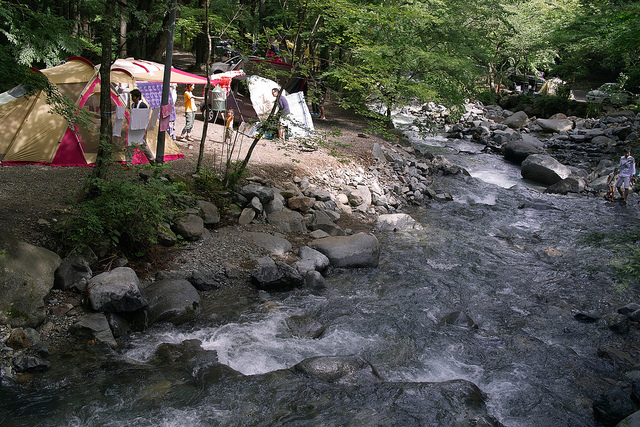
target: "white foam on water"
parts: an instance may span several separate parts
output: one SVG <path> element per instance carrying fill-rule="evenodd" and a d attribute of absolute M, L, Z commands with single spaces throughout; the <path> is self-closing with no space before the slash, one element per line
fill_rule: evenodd
<path fill-rule="evenodd" d="M 459 379 L 463 379 L 474 383 L 479 384 L 484 376 L 484 370 L 482 366 L 478 365 L 468 364 L 456 359 L 455 355 L 459 350 L 457 345 L 451 345 L 447 350 L 440 352 L 439 357 L 432 357 L 432 354 L 426 355 L 421 359 L 421 366 L 416 370 L 401 372 L 394 374 L 399 377 L 391 380 L 418 382 L 441 382 Z"/>
<path fill-rule="evenodd" d="M 319 339 L 307 339 L 295 337 L 291 335 L 286 324 L 286 318 L 296 313 L 281 311 L 275 311 L 258 320 L 228 324 L 218 327 L 203 328 L 192 332 L 181 332 L 172 327 L 165 327 L 159 331 L 150 331 L 144 340 L 132 342 L 132 347 L 125 352 L 125 357 L 142 362 L 150 359 L 159 345 L 163 343 L 179 343 L 185 340 L 194 339 L 200 340 L 203 349 L 217 351 L 218 361 L 246 375 L 260 374 L 290 367 L 309 357 L 328 355 L 344 355 L 358 353 L 378 340 L 374 337 L 365 337 L 344 329 L 336 330 L 328 328 Z"/>

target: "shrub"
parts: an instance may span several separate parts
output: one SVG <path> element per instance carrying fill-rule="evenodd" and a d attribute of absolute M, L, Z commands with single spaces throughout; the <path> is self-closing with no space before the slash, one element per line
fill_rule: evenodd
<path fill-rule="evenodd" d="M 151 177 L 146 183 L 125 178 L 115 178 L 108 180 L 96 180 L 91 183 L 92 192 L 91 197 L 83 200 L 74 208 L 71 217 L 64 223 L 61 231 L 64 242 L 74 247 L 96 247 L 107 242 L 112 250 L 121 252 L 127 255 L 142 256 L 157 242 L 157 231 L 159 222 L 169 220 L 177 209 L 173 204 L 171 195 L 177 191 L 175 185 Z"/>

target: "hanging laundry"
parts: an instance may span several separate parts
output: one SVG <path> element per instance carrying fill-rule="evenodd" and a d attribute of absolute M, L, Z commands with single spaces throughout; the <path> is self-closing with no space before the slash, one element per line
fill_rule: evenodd
<path fill-rule="evenodd" d="M 127 136 L 127 141 L 129 146 L 134 145 L 138 145 L 144 143 L 145 143 L 145 137 L 146 131 L 147 130 L 143 129 L 136 130 L 129 128 Z"/>
<path fill-rule="evenodd" d="M 124 106 L 116 106 L 116 119 L 124 119 L 125 117 L 125 112 L 126 110 Z"/>
<path fill-rule="evenodd" d="M 169 130 L 170 126 L 169 125 L 173 108 L 173 104 L 166 104 L 168 105 L 163 105 L 161 108 L 160 117 L 160 121 L 159 130 L 161 131 L 165 131 Z"/>
<path fill-rule="evenodd" d="M 129 126 L 130 130 L 146 130 L 149 120 L 150 109 L 146 108 L 132 108 L 130 112 Z"/>
<path fill-rule="evenodd" d="M 147 129 L 150 130 L 154 129 L 157 121 L 160 110 L 160 108 L 154 108 L 151 110 L 151 114 L 149 120 Z"/>

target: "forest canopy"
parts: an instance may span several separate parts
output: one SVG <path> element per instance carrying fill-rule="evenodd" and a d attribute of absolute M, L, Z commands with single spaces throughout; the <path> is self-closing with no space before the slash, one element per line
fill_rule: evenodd
<path fill-rule="evenodd" d="M 459 105 L 480 90 L 498 90 L 506 84 L 508 73 L 544 74 L 548 77 L 556 76 L 572 84 L 596 86 L 605 81 L 625 81 L 627 89 L 638 91 L 640 84 L 640 3 L 611 0 L 480 0 L 463 4 L 456 0 L 365 1 L 355 0 L 181 0 L 177 5 L 175 46 L 194 53 L 197 67 L 203 67 L 209 54 L 209 43 L 229 42 L 235 51 L 244 55 L 265 56 L 275 50 L 293 65 L 294 71 L 313 78 L 323 77 L 338 94 L 345 105 L 366 110 L 365 106 L 378 102 L 382 109 L 414 100 L 439 102 L 451 106 Z M 164 53 L 171 0 L 118 0 L 115 8 L 106 8 L 107 0 L 15 1 L 0 0 L 0 92 L 19 84 L 39 85 L 29 74 L 28 67 L 43 68 L 59 64 L 71 55 L 81 55 L 98 64 L 103 57 L 103 25 L 113 26 L 110 49 L 113 58 L 126 57 L 161 61 Z"/>

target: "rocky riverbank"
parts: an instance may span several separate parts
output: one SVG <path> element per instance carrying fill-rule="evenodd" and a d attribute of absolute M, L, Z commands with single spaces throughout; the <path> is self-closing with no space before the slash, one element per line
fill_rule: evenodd
<path fill-rule="evenodd" d="M 31 373 L 48 368 L 47 354 L 71 343 L 117 348 L 130 331 L 142 330 L 155 322 L 187 322 L 198 316 L 201 308 L 200 298 L 230 287 L 255 286 L 261 289 L 323 288 L 323 278 L 336 268 L 375 267 L 380 248 L 374 233 L 376 229 L 392 230 L 412 226 L 403 211 L 409 206 L 448 202 L 452 196 L 432 185 L 439 175 L 465 174 L 464 170 L 450 163 L 446 158 L 417 151 L 401 137 L 399 142 L 382 140 L 351 129 L 353 141 L 365 141 L 358 147 L 359 157 L 346 162 L 326 160 L 318 167 L 301 148 L 290 147 L 288 152 L 305 160 L 304 167 L 291 170 L 289 161 L 280 163 L 289 173 L 267 174 L 260 172 L 276 170 L 276 163 L 255 165 L 254 174 L 236 192 L 235 201 L 238 208 L 215 214 L 210 206 L 201 203 L 194 206 L 188 227 L 179 228 L 176 220 L 170 232 L 190 235 L 188 244 L 170 251 L 169 262 L 151 263 L 132 269 L 121 259 L 107 272 L 96 274 L 91 270 L 96 261 L 89 256 L 57 258 L 47 253 L 51 266 L 44 268 L 42 276 L 51 278 L 41 286 L 43 306 L 34 298 L 33 317 L 26 308 L 11 319 L 7 317 L 0 331 L 2 342 L 3 376 L 25 380 Z M 492 108 L 472 107 L 460 124 L 449 129 L 451 135 L 484 143 L 488 150 L 505 154 L 509 143 L 534 135 L 539 142 L 530 142 L 538 154 L 549 149 L 544 144 L 567 141 L 568 150 L 580 135 L 573 119 L 551 119 L 573 121 L 572 129 L 555 132 L 535 132 L 538 121 L 528 118 L 516 127 L 510 127 L 506 119 L 515 115 L 503 111 L 499 120 L 491 119 Z M 632 131 L 623 140 L 607 118 L 591 123 L 589 130 L 598 129 L 612 141 L 594 160 L 570 166 L 569 177 L 578 176 L 586 183 L 579 192 L 587 195 L 599 194 L 590 177 L 602 167 L 602 160 L 611 160 L 617 148 L 632 141 L 628 136 L 639 127 L 637 117 L 626 116 L 625 122 Z M 265 144 L 261 159 L 274 155 Z M 23 291 L 11 307 L 25 300 Z M 8 251 L 22 246 L 17 243 L 3 248 Z M 329 156 L 318 148 L 313 155 Z M 8 314 L 12 308 L 2 308 Z"/>

